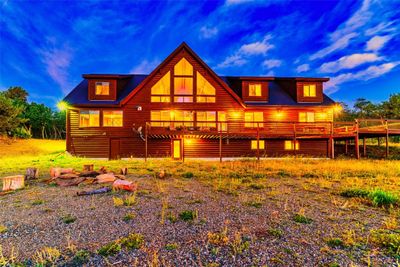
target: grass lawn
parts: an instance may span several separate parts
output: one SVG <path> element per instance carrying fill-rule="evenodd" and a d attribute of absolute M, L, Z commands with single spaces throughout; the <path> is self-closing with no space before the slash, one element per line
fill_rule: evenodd
<path fill-rule="evenodd" d="M 113 264 L 120 266 L 312 266 L 395 266 L 400 260 L 400 162 L 395 160 L 360 160 L 348 159 L 326 160 L 296 159 L 266 160 L 258 162 L 252 159 L 219 163 L 207 161 L 189 160 L 184 163 L 168 160 L 128 160 L 106 161 L 72 157 L 63 153 L 64 141 L 23 140 L 9 145 L 2 145 L 0 152 L 0 176 L 22 174 L 27 167 L 39 167 L 41 178 L 24 189 L 0 198 L 0 264 L 16 262 L 31 264 L 79 266 L 86 263 L 91 266 Z M 103 166 L 110 170 L 118 171 L 122 167 L 127 167 L 129 174 L 127 178 L 138 183 L 139 189 L 136 193 L 115 192 L 99 195 L 80 197 L 74 196 L 77 191 L 94 189 L 105 185 L 91 185 L 61 188 L 41 181 L 49 178 L 49 168 L 53 166 L 72 167 L 81 171 L 83 164 L 94 164 L 96 170 Z M 157 179 L 154 174 L 163 169 L 168 174 L 166 179 Z"/>

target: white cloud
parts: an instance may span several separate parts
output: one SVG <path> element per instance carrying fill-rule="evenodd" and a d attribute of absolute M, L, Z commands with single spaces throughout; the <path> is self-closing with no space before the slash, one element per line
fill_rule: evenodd
<path fill-rule="evenodd" d="M 227 5 L 234 5 L 241 4 L 254 1 L 255 0 L 226 0 L 225 3 Z"/>
<path fill-rule="evenodd" d="M 66 47 L 61 49 L 55 48 L 50 49 L 46 50 L 44 49 L 39 51 L 40 56 L 41 55 L 43 63 L 45 64 L 47 72 L 50 76 L 60 87 L 62 91 L 66 94 L 71 89 L 68 77 L 68 68 L 72 59 L 72 52 L 70 48 Z"/>
<path fill-rule="evenodd" d="M 282 61 L 280 60 L 274 59 L 270 59 L 272 60 L 267 60 L 263 61 L 262 65 L 270 69 L 276 67 L 278 67 L 282 65 Z"/>
<path fill-rule="evenodd" d="M 266 74 L 265 76 L 275 76 L 275 72 L 271 70 L 267 73 Z"/>
<path fill-rule="evenodd" d="M 266 35 L 262 41 L 261 42 L 259 41 L 256 42 L 243 45 L 240 47 L 239 52 L 240 54 L 249 55 L 258 55 L 260 54 L 265 55 L 267 51 L 273 48 L 274 46 L 268 42 L 272 37 L 271 35 Z"/>
<path fill-rule="evenodd" d="M 145 59 L 138 65 L 131 69 L 129 73 L 134 74 L 148 74 L 156 68 L 160 63 L 160 61 L 158 60 L 149 61 Z"/>
<path fill-rule="evenodd" d="M 385 36 L 375 36 L 370 39 L 367 43 L 366 48 L 367 51 L 377 51 L 381 49 L 392 37 L 393 36 L 387 35 Z"/>
<path fill-rule="evenodd" d="M 296 69 L 296 70 L 298 73 L 305 72 L 309 70 L 310 70 L 310 68 L 309 64 L 301 64 L 303 65 L 299 65 Z"/>
<path fill-rule="evenodd" d="M 223 68 L 231 66 L 241 66 L 247 63 L 247 60 L 243 58 L 239 55 L 235 55 L 228 57 L 221 63 L 216 66 L 219 68 Z"/>
<path fill-rule="evenodd" d="M 343 36 L 335 41 L 330 45 L 318 51 L 312 55 L 310 56 L 310 60 L 314 60 L 320 58 L 322 58 L 331 53 L 337 50 L 340 50 L 346 48 L 349 44 L 350 40 L 359 35 L 355 33 L 350 33 Z"/>
<path fill-rule="evenodd" d="M 355 73 L 344 73 L 332 78 L 327 82 L 325 86 L 326 90 L 326 93 L 331 94 L 338 91 L 339 89 L 338 85 L 348 82 L 353 81 L 367 81 L 371 79 L 379 77 L 389 72 L 394 68 L 400 64 L 400 60 L 395 62 L 383 63 L 384 64 L 371 66 L 366 69 L 360 71 Z"/>
<path fill-rule="evenodd" d="M 323 64 L 319 69 L 321 72 L 330 73 L 335 73 L 343 69 L 350 69 L 356 67 L 365 63 L 379 61 L 383 59 L 384 58 L 380 57 L 373 53 L 364 53 L 362 54 L 354 54 L 342 57 L 336 61 L 328 62 Z"/>
<path fill-rule="evenodd" d="M 391 21 L 387 22 L 381 22 L 375 26 L 365 30 L 365 35 L 368 36 L 372 36 L 377 34 L 387 32 L 385 33 L 396 31 L 396 27 L 390 27 L 397 21 Z M 398 24 L 398 21 L 397 22 Z"/>
<path fill-rule="evenodd" d="M 213 37 L 217 35 L 218 33 L 218 29 L 215 27 L 210 27 L 204 26 L 200 28 L 200 31 L 203 38 L 208 39 Z"/>

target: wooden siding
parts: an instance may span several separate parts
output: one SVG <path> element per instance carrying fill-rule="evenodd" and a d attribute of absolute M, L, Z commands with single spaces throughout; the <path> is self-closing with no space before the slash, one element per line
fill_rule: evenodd
<path fill-rule="evenodd" d="M 108 100 L 113 101 L 117 99 L 117 81 L 113 79 L 91 79 L 89 80 L 88 81 L 88 94 L 89 100 Z M 95 92 L 95 86 L 96 82 L 109 82 L 110 84 L 109 93 L 111 94 L 107 95 L 96 95 Z"/>

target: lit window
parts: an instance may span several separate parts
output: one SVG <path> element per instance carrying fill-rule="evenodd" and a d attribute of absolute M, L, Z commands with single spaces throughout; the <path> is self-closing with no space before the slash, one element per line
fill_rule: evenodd
<path fill-rule="evenodd" d="M 109 95 L 109 91 L 110 83 L 108 82 L 96 82 L 95 85 L 95 94 L 98 95 Z"/>
<path fill-rule="evenodd" d="M 100 112 L 97 110 L 82 110 L 80 111 L 79 122 L 79 126 L 82 127 L 99 127 L 100 125 Z"/>
<path fill-rule="evenodd" d="M 245 127 L 263 127 L 263 112 L 245 112 Z"/>
<path fill-rule="evenodd" d="M 121 111 L 103 111 L 103 126 L 116 127 L 124 126 L 123 125 L 123 112 Z"/>
<path fill-rule="evenodd" d="M 261 84 L 256 83 L 258 84 L 249 84 L 249 96 L 262 96 L 261 85 Z"/>
<path fill-rule="evenodd" d="M 215 103 L 215 95 L 216 91 L 214 87 L 204 78 L 205 77 L 198 72 L 197 73 L 197 102 L 200 103 Z"/>
<path fill-rule="evenodd" d="M 170 72 L 167 72 L 151 89 L 151 102 L 170 102 Z"/>
<path fill-rule="evenodd" d="M 315 113 L 313 112 L 299 112 L 299 122 L 314 122 L 315 120 Z"/>
<path fill-rule="evenodd" d="M 226 120 L 227 122 L 227 116 L 226 112 L 222 111 L 218 111 L 218 122 L 219 122 L 218 126 L 218 130 L 221 131 L 227 131 L 227 125 Z"/>
<path fill-rule="evenodd" d="M 192 95 L 193 93 L 193 78 L 181 77 L 175 77 L 174 82 L 174 91 L 175 95 Z"/>
<path fill-rule="evenodd" d="M 316 97 L 316 85 L 314 84 L 310 84 L 308 85 L 303 85 L 303 96 L 306 97 Z"/>
<path fill-rule="evenodd" d="M 197 126 L 202 127 L 208 127 L 212 128 L 213 126 L 215 129 L 216 125 L 216 112 L 214 111 L 198 111 L 197 114 Z"/>
<path fill-rule="evenodd" d="M 261 149 L 265 149 L 265 141 L 263 140 L 259 140 L 258 145 L 258 149 L 257 146 L 257 140 L 251 140 L 251 149 L 254 150 Z"/>
<path fill-rule="evenodd" d="M 190 97 L 184 96 L 175 96 L 174 98 L 174 102 L 181 103 L 186 103 L 193 102 L 193 98 L 191 95 Z"/>
<path fill-rule="evenodd" d="M 193 74 L 193 68 L 191 64 L 184 58 L 182 58 L 174 67 L 174 75 L 185 76 L 192 76 Z"/>
<path fill-rule="evenodd" d="M 150 117 L 151 121 L 151 126 L 158 127 L 166 127 L 170 125 L 171 117 L 171 112 L 168 110 L 164 110 L 162 111 L 151 111 Z"/>
<path fill-rule="evenodd" d="M 184 126 L 188 126 L 192 127 L 193 126 L 194 118 L 194 112 L 192 111 L 174 111 L 173 114 L 174 127 Z"/>
<path fill-rule="evenodd" d="M 294 141 L 292 140 L 285 140 L 284 145 L 284 149 L 287 150 L 294 150 Z M 295 150 L 299 150 L 300 146 L 299 145 L 299 141 L 296 141 L 295 148 Z"/>

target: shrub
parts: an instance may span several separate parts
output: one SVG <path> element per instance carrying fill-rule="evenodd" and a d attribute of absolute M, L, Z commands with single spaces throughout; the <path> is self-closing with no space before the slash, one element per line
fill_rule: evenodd
<path fill-rule="evenodd" d="M 144 240 L 143 235 L 135 233 L 133 233 L 128 236 L 120 240 L 122 245 L 123 246 L 130 250 L 134 249 L 138 249 L 141 248 L 144 242 Z"/>
<path fill-rule="evenodd" d="M 261 208 L 262 206 L 262 202 L 255 200 L 251 200 L 253 201 L 249 201 L 245 203 L 248 207 L 249 206 L 257 208 Z"/>
<path fill-rule="evenodd" d="M 326 241 L 327 245 L 333 248 L 338 247 L 343 247 L 344 243 L 340 238 L 331 238 Z"/>
<path fill-rule="evenodd" d="M 375 190 L 369 194 L 369 198 L 371 199 L 373 204 L 376 206 L 387 206 L 394 205 L 396 204 L 398 200 L 397 197 L 390 193 L 379 189 L 377 189 Z"/>
<path fill-rule="evenodd" d="M 76 221 L 76 217 L 75 217 L 72 215 L 68 214 L 66 215 L 61 218 L 62 220 L 65 224 L 69 224 L 74 222 Z"/>
<path fill-rule="evenodd" d="M 341 196 L 350 198 L 353 197 L 367 197 L 369 194 L 369 192 L 365 190 L 361 189 L 357 189 L 355 188 L 353 189 L 347 189 L 341 192 L 340 194 Z"/>
<path fill-rule="evenodd" d="M 197 212 L 190 210 L 185 210 L 187 211 L 183 211 L 179 214 L 179 218 L 184 221 L 193 221 L 196 217 L 197 219 Z"/>
<path fill-rule="evenodd" d="M 74 264 L 80 266 L 78 265 L 82 265 L 86 263 L 87 263 L 88 260 L 90 255 L 90 252 L 85 250 L 80 250 L 75 253 L 75 254 L 72 261 L 73 261 Z"/>
<path fill-rule="evenodd" d="M 238 231 L 235 235 L 233 242 L 231 244 L 231 248 L 233 252 L 234 255 L 242 254 L 244 251 L 249 249 L 250 245 L 250 241 L 243 238 L 239 232 Z"/>
<path fill-rule="evenodd" d="M 172 223 L 173 223 L 177 222 L 178 218 L 177 220 L 176 216 L 171 212 L 167 215 L 167 219 Z"/>
<path fill-rule="evenodd" d="M 295 214 L 293 218 L 294 221 L 298 223 L 309 224 L 311 224 L 313 220 L 312 219 L 305 216 L 301 214 Z"/>
<path fill-rule="evenodd" d="M 98 254 L 104 257 L 107 257 L 111 255 L 115 255 L 121 251 L 121 244 L 120 244 L 117 242 L 111 242 L 101 247 L 97 252 Z"/>
<path fill-rule="evenodd" d="M 39 200 L 35 200 L 31 203 L 34 207 L 34 205 L 42 205 L 44 202 L 44 200 L 38 199 Z"/>
<path fill-rule="evenodd" d="M 268 234 L 274 237 L 279 238 L 283 237 L 284 234 L 282 230 L 275 228 L 271 228 L 267 230 Z"/>
<path fill-rule="evenodd" d="M 184 178 L 188 178 L 189 179 L 194 177 L 194 174 L 191 172 L 186 172 L 182 174 L 183 179 Z"/>
<path fill-rule="evenodd" d="M 214 233 L 210 232 L 207 235 L 208 242 L 213 245 L 219 246 L 223 246 L 228 244 L 229 243 L 229 239 L 227 235 L 227 228 L 225 227 L 223 231 Z"/>
<path fill-rule="evenodd" d="M 125 206 L 133 206 L 131 205 L 135 204 L 136 200 L 136 194 L 132 194 L 128 196 L 124 199 L 124 201 L 123 202 Z"/>
<path fill-rule="evenodd" d="M 119 207 L 124 205 L 124 200 L 121 198 L 117 197 L 113 197 L 113 202 L 115 207 Z"/>
<path fill-rule="evenodd" d="M 170 244 L 166 244 L 165 249 L 170 251 L 175 250 L 178 248 L 178 244 L 176 243 L 168 243 Z"/>

